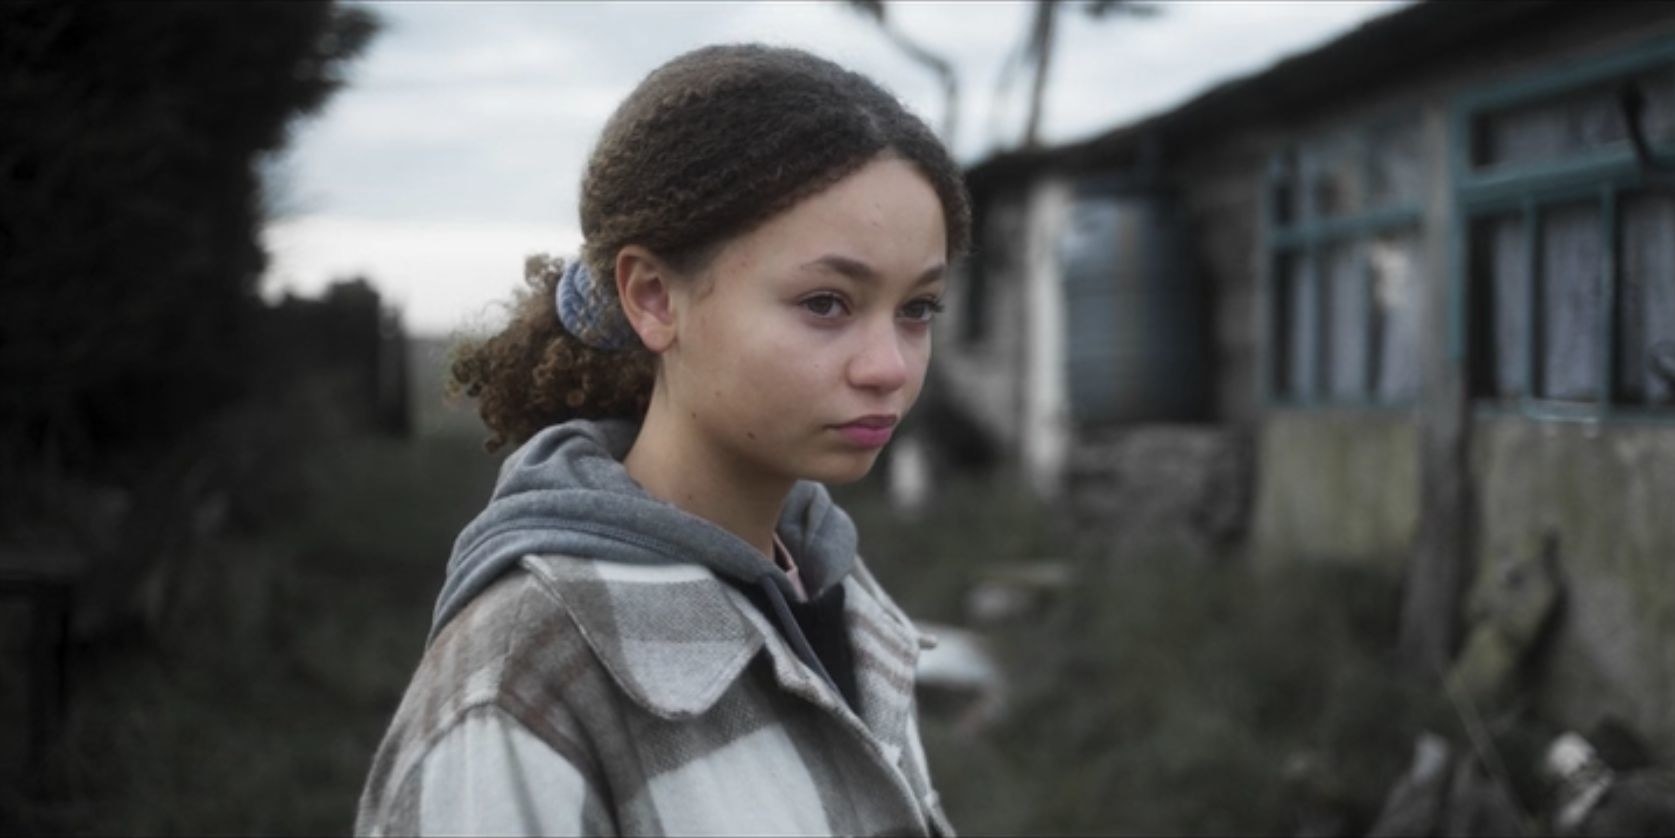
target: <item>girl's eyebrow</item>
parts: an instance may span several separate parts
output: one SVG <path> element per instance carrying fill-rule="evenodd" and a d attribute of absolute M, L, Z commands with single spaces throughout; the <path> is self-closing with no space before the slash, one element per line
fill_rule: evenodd
<path fill-rule="evenodd" d="M 879 273 L 866 263 L 838 254 L 828 254 L 801 266 L 805 269 L 811 268 L 835 272 L 857 281 L 870 282 L 879 280 Z M 915 286 L 928 284 L 942 277 L 946 268 L 946 264 L 938 264 L 926 270 L 915 282 Z"/>

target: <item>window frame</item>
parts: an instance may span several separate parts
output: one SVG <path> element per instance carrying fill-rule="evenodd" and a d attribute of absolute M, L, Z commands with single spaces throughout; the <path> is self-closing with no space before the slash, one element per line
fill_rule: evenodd
<path fill-rule="evenodd" d="M 1523 394 L 1513 398 L 1478 392 L 1474 378 L 1467 393 L 1475 416 L 1514 416 L 1543 421 L 1629 421 L 1675 424 L 1675 405 L 1643 405 L 1614 400 L 1619 346 L 1618 293 L 1622 280 L 1618 260 L 1620 199 L 1646 189 L 1657 177 L 1643 169 L 1630 143 L 1536 163 L 1476 167 L 1473 158 L 1478 120 L 1488 114 L 1556 98 L 1602 84 L 1662 68 L 1675 74 L 1675 36 L 1660 36 L 1595 60 L 1560 65 L 1468 91 L 1454 98 L 1449 111 L 1449 170 L 1454 211 L 1450 240 L 1448 351 L 1452 361 L 1470 364 L 1470 339 L 1485 320 L 1472 310 L 1470 243 L 1475 222 L 1497 215 L 1519 213 L 1526 237 L 1523 249 L 1528 346 L 1524 347 Z M 1540 276 L 1543 212 L 1587 201 L 1598 201 L 1603 258 L 1596 342 L 1596 391 L 1588 402 L 1540 397 L 1530 392 L 1540 377 L 1544 318 Z M 1675 160 L 1675 142 L 1648 143 L 1652 156 Z"/>
<path fill-rule="evenodd" d="M 1348 409 L 1382 413 L 1404 413 L 1417 406 L 1423 385 L 1408 395 L 1393 399 L 1381 398 L 1369 377 L 1363 377 L 1360 392 L 1352 397 L 1332 396 L 1329 342 L 1331 338 L 1330 273 L 1321 270 L 1322 260 L 1331 247 L 1358 241 L 1370 242 L 1381 235 L 1410 233 L 1422 239 L 1424 232 L 1423 194 L 1408 200 L 1336 217 L 1319 218 L 1303 194 L 1307 187 L 1294 175 L 1287 184 L 1286 158 L 1299 159 L 1302 148 L 1337 133 L 1331 127 L 1292 138 L 1271 155 L 1262 182 L 1259 221 L 1263 233 L 1257 327 L 1259 399 L 1263 409 Z M 1314 332 L 1314 361 L 1306 388 L 1289 381 L 1290 392 L 1280 391 L 1278 364 L 1288 350 L 1282 348 L 1289 339 L 1279 326 L 1290 317 L 1279 310 L 1290 302 L 1278 293 L 1289 278 L 1281 276 L 1281 266 L 1287 258 L 1306 259 Z M 1417 107 L 1403 106 L 1358 119 L 1337 130 L 1352 137 L 1357 169 L 1364 186 L 1372 181 L 1374 134 L 1406 122 L 1416 126 L 1424 155 L 1423 114 Z M 1357 262 L 1362 299 L 1367 300 L 1365 317 L 1372 318 L 1374 273 L 1364 252 Z M 1297 191 L 1291 218 L 1282 224 L 1275 213 L 1276 198 L 1286 186 Z M 1367 329 L 1363 357 L 1371 357 L 1373 334 Z"/>

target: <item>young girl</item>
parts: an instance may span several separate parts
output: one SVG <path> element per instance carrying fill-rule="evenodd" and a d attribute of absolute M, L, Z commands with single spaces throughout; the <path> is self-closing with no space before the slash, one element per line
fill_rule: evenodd
<path fill-rule="evenodd" d="M 579 207 L 586 243 L 576 263 L 531 259 L 531 286 L 504 332 L 463 348 L 452 372 L 500 443 L 517 441 L 486 509 L 462 531 L 449 563 L 427 650 L 371 767 L 355 825 L 359 833 L 949 834 L 919 739 L 913 690 L 916 658 L 925 641 L 859 562 L 854 526 L 821 485 L 865 476 L 922 386 L 948 266 L 968 246 L 970 214 L 959 170 L 928 128 L 873 82 L 800 50 L 741 45 L 706 47 L 676 58 L 648 75 L 608 121 L 588 164 Z"/>

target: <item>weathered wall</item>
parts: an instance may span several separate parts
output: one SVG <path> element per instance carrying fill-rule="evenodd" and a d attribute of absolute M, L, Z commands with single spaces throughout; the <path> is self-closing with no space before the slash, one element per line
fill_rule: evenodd
<path fill-rule="evenodd" d="M 1456 59 L 1416 64 L 1413 73 L 1362 93 L 1356 102 L 1322 103 L 1318 112 L 1291 121 L 1299 137 L 1382 110 L 1412 109 L 1426 120 L 1426 180 L 1422 228 L 1427 304 L 1422 326 L 1423 392 L 1412 429 L 1361 413 L 1269 411 L 1258 435 L 1258 477 L 1252 553 L 1267 560 L 1326 556 L 1374 561 L 1396 567 L 1415 560 L 1422 499 L 1449 505 L 1443 482 L 1450 461 L 1472 466 L 1469 501 L 1460 503 L 1476 530 L 1467 567 L 1475 577 L 1487 576 L 1502 562 L 1535 549 L 1549 528 L 1559 537 L 1559 554 L 1570 583 L 1570 613 L 1543 661 L 1536 697 L 1554 717 L 1584 731 L 1605 714 L 1615 715 L 1649 738 L 1665 760 L 1675 755 L 1675 571 L 1675 427 L 1611 423 L 1604 427 L 1513 418 L 1470 420 L 1459 358 L 1449 352 L 1446 247 L 1457 212 L 1444 163 L 1449 140 L 1444 123 L 1455 95 L 1484 85 L 1509 82 L 1632 47 L 1657 34 L 1675 31 L 1675 18 L 1657 4 L 1625 4 L 1555 29 Z M 1388 497 L 1354 478 L 1356 470 L 1387 481 Z M 1430 452 L 1421 457 L 1421 427 L 1430 428 Z M 1252 126 L 1241 133 L 1252 137 L 1269 128 Z"/>
<path fill-rule="evenodd" d="M 1475 427 L 1473 473 L 1479 499 L 1478 548 L 1480 579 L 1501 563 L 1536 549 L 1543 533 L 1555 533 L 1568 602 L 1545 667 L 1541 694 L 1556 716 L 1584 730 L 1605 714 L 1614 714 L 1651 738 L 1664 755 L 1675 754 L 1675 426 L 1657 425 L 1533 422 L 1514 417 L 1480 418 Z"/>
<path fill-rule="evenodd" d="M 1419 502 L 1417 428 L 1406 414 L 1351 410 L 1270 412 L 1257 430 L 1256 477 L 1253 553 L 1258 561 L 1323 560 L 1371 562 L 1396 572 L 1402 567 L 1416 528 Z"/>
<path fill-rule="evenodd" d="M 1449 244 L 1459 212 L 1447 170 L 1450 108 L 1458 95 L 1485 85 L 1513 82 L 1608 54 L 1675 31 L 1675 13 L 1665 4 L 1598 4 L 1561 26 L 1530 27 L 1479 48 L 1447 55 L 1414 43 L 1414 60 L 1401 71 L 1327 99 L 1268 109 L 1269 117 L 1230 126 L 1213 137 L 1167 149 L 1161 162 L 1188 222 L 1195 266 L 1215 295 L 1216 414 L 1224 426 L 1253 428 L 1256 459 L 1249 550 L 1260 561 L 1312 559 L 1368 562 L 1400 574 L 1414 558 L 1424 500 L 1431 499 L 1430 541 L 1455 544 L 1453 523 L 1474 523 L 1470 566 L 1479 575 L 1537 545 L 1544 531 L 1556 533 L 1572 603 L 1543 670 L 1539 696 L 1556 717 L 1583 729 L 1605 714 L 1616 715 L 1647 736 L 1665 759 L 1675 757 L 1675 481 L 1675 426 L 1558 424 L 1517 418 L 1472 419 L 1459 348 L 1449 343 Z M 1417 267 L 1425 295 L 1419 330 L 1421 392 L 1411 411 L 1269 408 L 1260 399 L 1260 347 L 1270 341 L 1260 318 L 1266 263 L 1260 207 L 1269 155 L 1290 141 L 1404 112 L 1421 121 L 1422 132 Z M 1099 460 L 1086 439 L 1071 454 L 1073 487 L 1096 508 L 1117 496 L 1121 481 L 1181 455 L 1151 456 L 1158 446 L 1124 441 Z M 969 352 L 968 372 L 1002 367 L 1015 374 L 1028 368 L 1019 355 L 1029 347 L 1022 324 L 1002 329 L 994 345 Z M 1024 295 L 1000 290 L 1028 276 L 1022 256 L 990 285 L 997 309 L 1023 321 Z M 987 396 L 1015 439 L 1024 426 L 1021 386 L 1011 385 Z M 1452 498 L 1448 483 L 1471 486 L 1468 498 Z"/>
<path fill-rule="evenodd" d="M 985 227 L 972 260 L 983 260 L 987 280 L 982 294 L 970 302 L 958 296 L 974 293 L 959 281 L 954 284 L 953 301 L 933 331 L 933 360 L 947 398 L 965 412 L 987 433 L 1011 450 L 1015 450 L 1022 435 L 1019 389 L 1024 375 L 1027 341 L 1026 319 L 1022 316 L 1026 291 L 1025 260 L 1022 247 L 1027 221 L 1027 194 L 998 197 L 987 213 Z M 986 327 L 980 338 L 971 341 L 965 337 L 967 305 L 981 306 Z"/>
<path fill-rule="evenodd" d="M 987 328 L 980 340 L 963 340 L 959 305 L 954 305 L 940 326 L 933 356 L 948 396 L 1016 456 L 1023 471 L 1039 495 L 1054 496 L 1061 490 L 1063 463 L 1071 438 L 1063 343 L 1064 313 L 1056 244 L 1065 225 L 1072 195 L 1069 181 L 1046 176 L 1033 181 L 1024 193 L 1000 199 L 989 210 L 980 258 L 986 260 L 987 286 L 978 304 L 985 307 Z"/>
<path fill-rule="evenodd" d="M 1170 167 L 1170 181 L 1178 185 L 1178 197 L 1191 239 L 1190 268 L 1201 273 L 1203 287 L 1213 296 L 1211 363 L 1215 374 L 1213 414 L 1223 424 L 1249 427 L 1258 414 L 1257 362 L 1259 334 L 1254 309 L 1262 254 L 1259 237 L 1260 201 L 1266 165 L 1280 138 L 1257 129 L 1194 150 Z"/>

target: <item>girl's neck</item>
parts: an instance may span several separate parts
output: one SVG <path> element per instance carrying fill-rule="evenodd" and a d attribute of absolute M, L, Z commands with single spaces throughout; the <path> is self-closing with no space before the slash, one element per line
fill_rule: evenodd
<path fill-rule="evenodd" d="M 773 555 L 773 535 L 786 498 L 795 481 L 765 471 L 722 448 L 673 410 L 661 388 L 656 389 L 638 436 L 623 462 L 630 476 L 651 495 L 728 530 L 771 559 Z"/>

